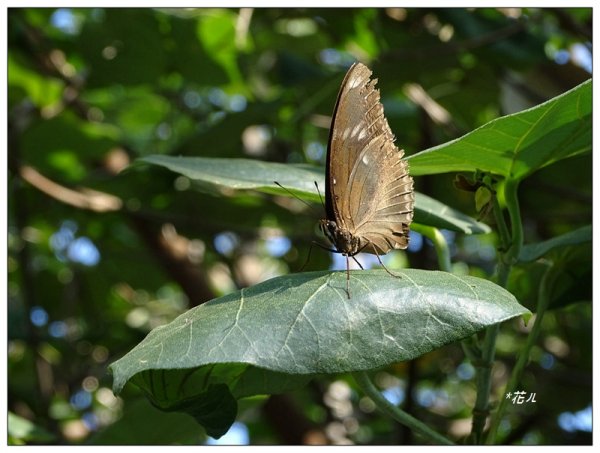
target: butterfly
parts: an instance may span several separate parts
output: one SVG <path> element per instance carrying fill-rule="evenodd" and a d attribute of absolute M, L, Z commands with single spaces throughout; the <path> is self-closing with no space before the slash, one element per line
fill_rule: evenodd
<path fill-rule="evenodd" d="M 389 274 L 379 257 L 394 249 L 404 249 L 408 248 L 409 226 L 412 221 L 414 205 L 413 181 L 408 172 L 408 163 L 402 159 L 404 152 L 394 144 L 395 138 L 390 129 L 381 103 L 379 90 L 375 88 L 378 79 L 371 79 L 372 71 L 362 63 L 354 63 L 348 71 L 342 83 L 334 109 L 327 150 L 325 200 L 326 218 L 318 222 L 321 230 L 339 253 L 346 257 L 347 277 L 347 293 L 349 299 L 349 258 L 353 258 L 362 268 L 354 256 L 362 252 L 374 254 Z"/>

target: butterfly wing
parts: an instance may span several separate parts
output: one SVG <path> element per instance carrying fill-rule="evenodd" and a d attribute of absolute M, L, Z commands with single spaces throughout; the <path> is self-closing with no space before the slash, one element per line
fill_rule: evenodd
<path fill-rule="evenodd" d="M 414 198 L 413 191 L 413 182 L 407 171 L 407 163 L 400 158 L 404 154 L 390 141 L 386 140 L 382 135 L 373 140 L 365 150 L 355 168 L 355 173 L 349 183 L 349 189 L 353 197 L 358 197 L 359 201 L 352 204 L 354 211 L 354 229 L 352 233 L 361 239 L 361 244 L 368 244 L 363 251 L 370 253 L 384 254 L 393 249 L 405 249 L 408 245 L 408 229 L 413 217 Z"/>
<path fill-rule="evenodd" d="M 402 160 L 403 152 L 394 145 L 394 137 L 385 118 L 378 90 L 374 88 L 377 80 L 370 80 L 371 72 L 366 66 L 356 62 L 349 70 L 342 84 L 334 112 L 333 122 L 329 140 L 327 170 L 326 205 L 328 219 L 336 221 L 337 225 L 360 238 L 364 252 L 384 254 L 393 249 L 406 248 L 408 244 L 408 226 L 412 220 L 414 202 L 412 178 L 408 174 L 408 164 Z"/>
<path fill-rule="evenodd" d="M 367 67 L 359 63 L 355 63 L 348 71 L 342 83 L 337 99 L 333 114 L 328 146 L 326 169 L 326 208 L 328 220 L 334 220 L 341 227 L 346 227 L 351 220 L 349 217 L 346 187 L 355 162 L 362 147 L 367 144 L 366 129 L 361 136 L 358 128 L 364 125 L 363 117 L 365 110 L 362 106 L 364 102 L 362 93 L 369 79 L 371 72 Z"/>

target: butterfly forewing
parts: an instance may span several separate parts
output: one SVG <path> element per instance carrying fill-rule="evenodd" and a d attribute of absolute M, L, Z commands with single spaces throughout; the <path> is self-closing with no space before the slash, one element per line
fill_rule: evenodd
<path fill-rule="evenodd" d="M 376 80 L 370 80 L 371 70 L 358 62 L 350 68 L 342 84 L 334 112 L 328 150 L 326 199 L 327 217 L 336 223 L 338 228 L 360 239 L 360 250 L 371 253 L 384 254 L 391 249 L 406 248 L 408 244 L 408 226 L 412 220 L 414 203 L 412 178 L 408 174 L 408 164 L 402 160 L 403 152 L 394 145 L 394 137 L 384 116 L 379 92 L 375 87 Z M 337 242 L 335 247 L 344 254 L 354 254 L 357 250 L 344 249 L 347 243 Z"/>
<path fill-rule="evenodd" d="M 327 168 L 328 174 L 326 192 L 327 202 L 331 202 L 327 212 L 329 220 L 336 220 L 339 227 L 353 228 L 353 220 L 350 210 L 351 206 L 347 201 L 348 194 L 347 187 L 350 176 L 359 153 L 369 142 L 368 131 L 366 127 L 364 90 L 372 72 L 366 66 L 359 64 L 354 64 L 348 72 L 341 86 L 333 116 L 328 149 L 328 157 Z"/>

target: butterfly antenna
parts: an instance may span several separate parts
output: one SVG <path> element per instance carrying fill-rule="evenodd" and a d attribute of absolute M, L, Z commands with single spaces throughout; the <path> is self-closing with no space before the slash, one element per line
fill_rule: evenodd
<path fill-rule="evenodd" d="M 321 193 L 319 189 L 318 184 L 315 180 L 314 183 L 316 187 L 321 203 L 324 209 L 326 210 L 326 208 L 325 204 L 321 195 Z"/>
<path fill-rule="evenodd" d="M 310 246 L 309 249 L 307 257 L 304 263 L 300 269 L 299 272 L 302 272 L 308 264 L 309 263 L 313 247 L 315 245 L 315 241 L 312 241 Z"/>
<path fill-rule="evenodd" d="M 307 206 L 318 216 L 321 215 L 315 210 L 314 206 L 310 205 L 309 203 L 302 199 L 285 187 L 276 181 L 274 181 L 274 184 L 281 188 L 291 195 L 293 197 L 305 204 Z"/>

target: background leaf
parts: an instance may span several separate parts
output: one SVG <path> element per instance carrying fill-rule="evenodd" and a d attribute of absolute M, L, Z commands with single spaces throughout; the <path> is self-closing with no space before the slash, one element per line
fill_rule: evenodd
<path fill-rule="evenodd" d="M 55 436 L 44 428 L 37 426 L 30 421 L 11 412 L 8 412 L 7 421 L 8 443 L 10 445 L 21 445 L 28 442 L 37 443 L 43 443 L 55 440 Z"/>
<path fill-rule="evenodd" d="M 589 244 L 584 243 L 564 244 L 548 250 L 544 255 L 544 260 L 551 261 L 556 268 L 554 272 L 556 276 L 550 289 L 550 301 L 549 308 L 555 309 L 585 302 L 592 302 L 592 295 L 593 281 L 592 270 L 593 266 L 592 251 Z M 536 309 L 539 287 L 546 266 L 537 261 L 525 261 L 516 266 L 510 276 L 508 288 L 521 302 L 524 306 L 533 311 Z M 535 246 L 532 251 L 541 250 Z"/>
<path fill-rule="evenodd" d="M 290 194 L 275 185 L 274 181 L 278 182 L 299 197 L 320 202 L 319 194 L 314 184 L 315 180 L 323 192 L 325 185 L 323 169 L 303 165 L 293 165 L 259 161 L 247 159 L 195 158 L 152 155 L 139 159 L 139 161 L 160 165 L 207 185 L 237 189 L 253 189 L 269 193 Z M 486 233 L 490 231 L 489 227 L 423 194 L 415 193 L 415 222 L 462 232 L 468 234 Z"/>
<path fill-rule="evenodd" d="M 527 244 L 522 249 L 519 258 L 520 261 L 532 261 L 543 256 L 551 250 L 560 247 L 581 244 L 592 241 L 592 226 L 589 225 L 542 242 Z"/>

